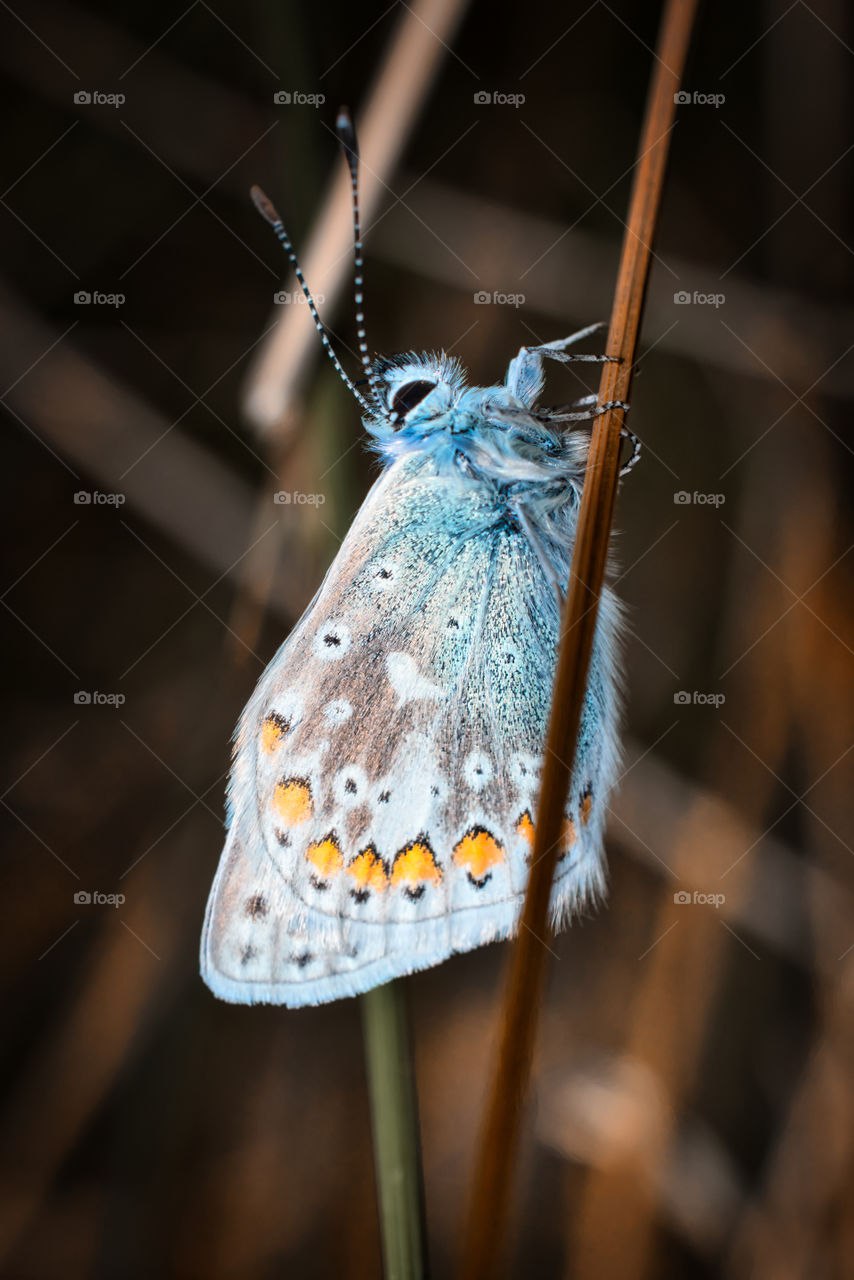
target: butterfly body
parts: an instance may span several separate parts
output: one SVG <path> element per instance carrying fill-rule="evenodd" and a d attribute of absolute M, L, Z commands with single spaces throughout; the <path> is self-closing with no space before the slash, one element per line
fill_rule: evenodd
<path fill-rule="evenodd" d="M 543 384 L 543 357 L 561 358 L 566 342 L 520 351 L 502 387 L 467 388 L 460 367 L 443 356 L 409 356 L 374 366 L 385 402 L 365 423 L 384 468 L 351 527 L 315 599 L 262 676 L 239 724 L 229 793 L 230 829 L 209 902 L 202 943 L 202 974 L 217 996 L 242 1003 L 312 1004 L 354 993 L 514 932 L 527 881 L 560 624 L 560 591 L 568 579 L 587 443 L 556 429 L 534 408 Z M 607 588 L 601 606 L 552 902 L 552 921 L 558 924 L 603 888 L 602 838 L 607 801 L 618 765 L 618 604 Z"/>

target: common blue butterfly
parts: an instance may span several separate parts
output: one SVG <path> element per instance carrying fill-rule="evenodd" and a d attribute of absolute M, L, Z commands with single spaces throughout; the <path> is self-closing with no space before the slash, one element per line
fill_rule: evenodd
<path fill-rule="evenodd" d="M 201 946 L 201 974 L 217 997 L 241 1003 L 315 1004 L 354 994 L 514 932 L 528 875 L 560 620 L 561 587 L 568 579 L 588 442 L 562 429 L 597 412 L 593 396 L 561 409 L 538 409 L 547 360 L 600 362 L 606 357 L 570 354 L 566 348 L 600 327 L 594 325 L 566 339 L 520 350 L 500 387 L 469 387 L 459 363 L 440 353 L 370 360 L 364 334 L 355 134 L 345 113 L 337 121 L 353 183 L 358 340 L 369 390 L 367 400 L 343 372 L 317 316 L 281 222 L 264 195 L 253 193 L 291 258 L 330 356 L 367 413 L 363 422 L 383 466 L 312 603 L 267 668 L 240 719 L 229 787 L 229 829 L 207 910 Z M 607 802 L 618 768 L 620 606 L 610 588 L 604 589 L 550 913 L 556 928 L 604 888 L 602 844 Z"/>

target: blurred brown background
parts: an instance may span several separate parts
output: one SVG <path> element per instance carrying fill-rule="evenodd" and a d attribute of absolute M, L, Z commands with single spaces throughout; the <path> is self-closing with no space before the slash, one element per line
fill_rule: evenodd
<path fill-rule="evenodd" d="M 379 74 L 382 109 L 364 140 L 369 337 L 377 351 L 451 348 L 480 384 L 499 381 L 520 344 L 566 334 L 609 310 L 658 13 L 646 4 L 341 3 L 86 4 L 16 0 L 3 6 L 2 313 L 5 713 L 0 1275 L 14 1277 L 376 1277 L 380 1265 L 358 1002 L 298 1012 L 218 1004 L 197 978 L 198 930 L 221 844 L 230 732 L 254 681 L 315 588 L 373 475 L 354 405 L 311 340 L 285 387 L 286 364 L 312 334 L 305 308 L 272 300 L 292 286 L 273 238 L 246 198 L 256 180 L 274 197 L 298 246 L 308 246 L 341 161 L 330 129 L 342 101 L 362 120 Z M 626 774 L 612 810 L 610 903 L 556 941 L 511 1235 L 513 1276 L 841 1278 L 854 1264 L 852 755 L 851 286 L 852 18 L 840 0 L 785 6 L 725 1 L 701 14 L 678 114 L 630 422 L 647 447 L 619 500 L 619 592 L 628 605 Z M 451 1271 L 494 1039 L 506 948 L 493 946 L 411 979 L 432 1261 L 438 1276 Z M 335 269 L 332 238 L 314 284 L 352 371 L 348 260 Z M 578 393 L 574 377 L 556 369 L 548 386 L 553 404 Z M 276 491 L 322 494 L 322 504 L 275 504 Z M 274 321 L 284 326 L 284 346 L 266 347 Z M 123 894 L 120 906 L 74 897 Z"/>

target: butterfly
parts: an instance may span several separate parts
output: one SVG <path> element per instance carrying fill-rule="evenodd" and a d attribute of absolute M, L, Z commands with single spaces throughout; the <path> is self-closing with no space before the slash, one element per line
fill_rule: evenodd
<path fill-rule="evenodd" d="M 568 348 L 600 327 L 593 325 L 565 339 L 520 349 L 500 386 L 470 387 L 461 366 L 443 353 L 370 359 L 364 329 L 355 133 L 344 111 L 337 121 L 353 184 L 357 320 L 367 399 L 345 374 L 328 340 L 280 219 L 267 198 L 254 188 L 255 201 L 278 235 L 301 282 L 326 350 L 365 412 L 364 424 L 382 468 L 311 604 L 268 666 L 239 720 L 228 792 L 228 833 L 209 899 L 201 944 L 201 975 L 216 996 L 234 1002 L 303 1006 L 349 996 L 515 932 L 530 866 L 562 604 L 561 584 L 568 582 L 588 442 L 564 428 L 597 412 L 594 396 L 557 409 L 539 408 L 547 362 L 602 361 L 608 357 L 572 354 Z M 551 922 L 558 928 L 604 890 L 603 828 L 619 764 L 621 606 L 608 586 L 602 597 L 551 903 Z"/>

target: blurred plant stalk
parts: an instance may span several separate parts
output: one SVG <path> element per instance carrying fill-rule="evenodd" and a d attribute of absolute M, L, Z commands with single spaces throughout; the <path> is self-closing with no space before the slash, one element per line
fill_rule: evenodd
<path fill-rule="evenodd" d="M 359 130 L 362 175 L 360 193 L 363 226 L 367 229 L 385 192 L 391 195 L 388 180 L 394 170 L 469 0 L 420 0 L 405 11 L 360 115 Z M 243 406 L 246 419 L 261 437 L 276 439 L 281 445 L 284 435 L 297 429 L 299 417 L 288 412 L 300 399 L 308 374 L 322 351 L 306 307 L 277 307 L 274 327 L 260 349 L 246 382 Z M 332 313 L 343 288 L 352 282 L 353 234 L 349 177 L 342 162 L 332 180 L 307 248 L 298 256 L 311 289 L 324 297 L 327 312 Z M 299 292 L 295 278 L 286 287 Z M 287 223 L 287 208 L 282 209 Z"/>
<path fill-rule="evenodd" d="M 360 998 L 371 1110 L 373 1145 L 385 1280 L 420 1280 L 427 1275 L 426 1230 L 416 1087 L 404 979 L 398 979 L 369 991 Z"/>

